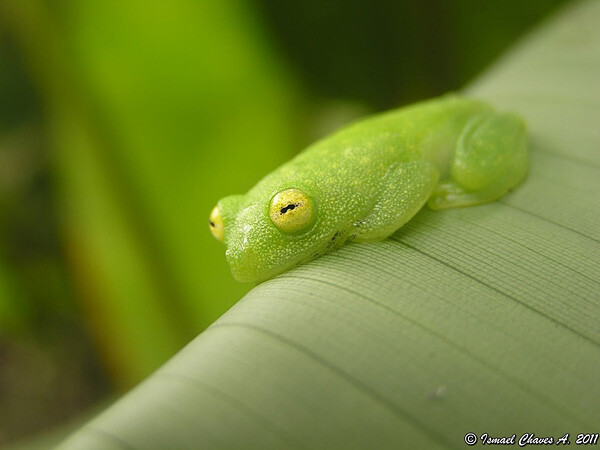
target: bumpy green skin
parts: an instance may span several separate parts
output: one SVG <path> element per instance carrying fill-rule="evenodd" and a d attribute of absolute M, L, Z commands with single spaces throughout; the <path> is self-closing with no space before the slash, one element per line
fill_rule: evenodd
<path fill-rule="evenodd" d="M 410 220 L 426 202 L 434 210 L 485 203 L 499 198 L 518 183 L 527 172 L 528 152 L 524 122 L 514 114 L 496 112 L 486 103 L 453 95 L 438 98 L 377 115 L 350 125 L 316 143 L 264 178 L 246 194 L 227 197 L 217 203 L 224 221 L 226 256 L 234 277 L 240 281 L 261 281 L 319 256 L 340 246 L 347 240 L 364 242 L 384 239 Z M 269 203 L 276 193 L 287 188 L 299 188 L 311 198 L 316 208 L 315 220 L 308 229 L 296 234 L 286 234 L 274 226 L 269 217 Z"/>

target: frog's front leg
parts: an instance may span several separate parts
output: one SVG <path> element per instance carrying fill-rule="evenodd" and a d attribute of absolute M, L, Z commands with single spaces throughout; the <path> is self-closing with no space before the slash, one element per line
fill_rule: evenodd
<path fill-rule="evenodd" d="M 434 209 L 444 209 L 463 206 L 469 206 L 493 201 L 499 198 L 516 185 L 526 175 L 528 152 L 524 121 L 515 115 L 507 113 L 501 114 L 489 111 L 472 117 L 463 129 L 458 139 L 449 178 L 440 181 L 433 191 L 427 205 Z"/>
<path fill-rule="evenodd" d="M 439 171 L 429 160 L 398 163 L 390 168 L 382 180 L 377 193 L 376 200 L 368 214 L 356 221 L 350 234 L 349 240 L 361 242 L 382 240 L 390 235 L 407 222 L 419 211 L 429 197 L 439 178 Z"/>

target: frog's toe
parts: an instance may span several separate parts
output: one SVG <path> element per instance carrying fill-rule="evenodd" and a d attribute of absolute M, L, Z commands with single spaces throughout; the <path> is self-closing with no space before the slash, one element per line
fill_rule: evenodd
<path fill-rule="evenodd" d="M 496 192 L 490 191 L 471 191 L 464 188 L 454 182 L 450 181 L 438 184 L 427 201 L 428 206 L 435 210 L 439 210 L 460 207 L 472 206 L 489 202 L 495 200 L 499 196 Z"/>

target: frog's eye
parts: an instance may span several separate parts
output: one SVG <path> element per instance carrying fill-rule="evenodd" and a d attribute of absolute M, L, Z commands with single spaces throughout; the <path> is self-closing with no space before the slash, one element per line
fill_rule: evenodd
<path fill-rule="evenodd" d="M 301 190 L 292 188 L 284 190 L 276 194 L 271 200 L 269 208 L 269 212 L 270 218 L 275 226 L 280 230 L 286 233 L 294 233 L 305 229 L 311 224 L 315 215 L 315 209 L 313 204 L 309 197 Z"/>
<path fill-rule="evenodd" d="M 224 226 L 220 210 L 216 205 L 212 210 L 209 217 L 209 227 L 212 234 L 217 240 L 222 241 L 224 240 Z"/>

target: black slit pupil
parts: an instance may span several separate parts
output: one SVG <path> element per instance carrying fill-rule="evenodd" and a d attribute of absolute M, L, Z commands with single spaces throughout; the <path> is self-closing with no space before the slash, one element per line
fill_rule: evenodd
<path fill-rule="evenodd" d="M 281 208 L 280 212 L 281 214 L 285 214 L 287 211 L 294 210 L 298 205 L 299 207 L 299 203 L 295 203 L 297 204 L 290 204 L 282 208 Z"/>
<path fill-rule="evenodd" d="M 209 225 L 212 227 L 215 227 L 215 224 L 211 221 L 209 221 Z"/>

